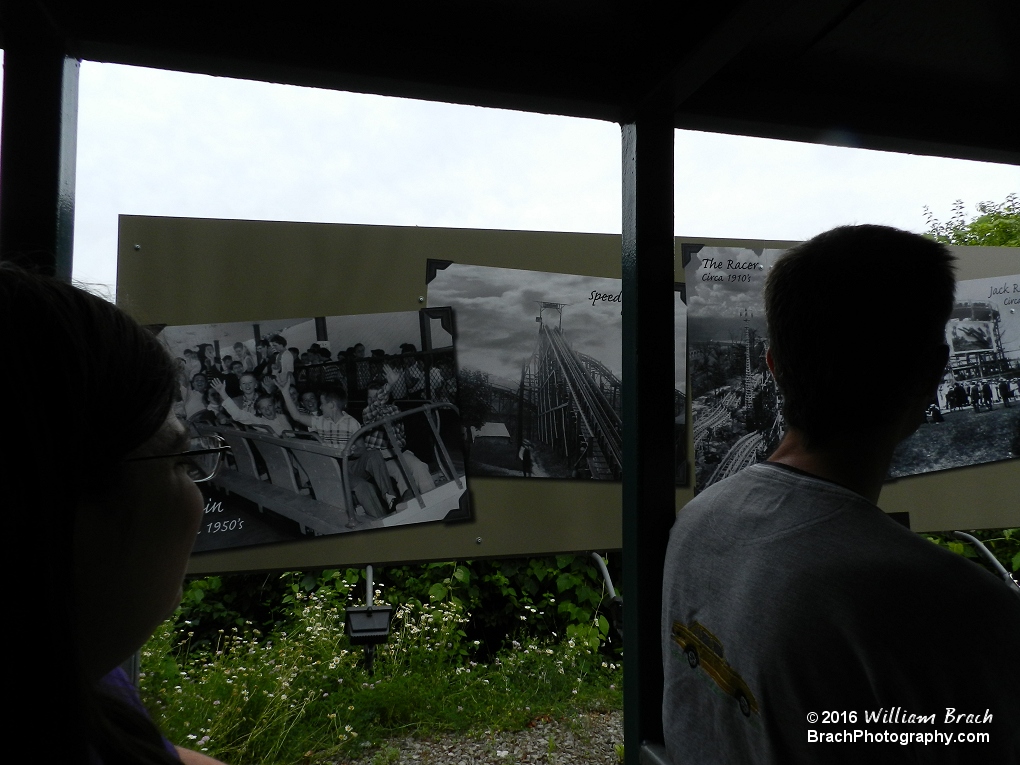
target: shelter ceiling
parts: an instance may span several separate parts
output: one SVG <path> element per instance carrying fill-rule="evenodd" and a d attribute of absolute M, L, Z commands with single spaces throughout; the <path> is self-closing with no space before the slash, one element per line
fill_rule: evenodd
<path fill-rule="evenodd" d="M 73 54 L 88 59 L 236 77 L 626 122 L 642 107 L 672 109 L 677 127 L 854 145 L 1020 163 L 1020 139 L 999 108 L 1020 79 L 1016 41 L 1020 29 L 1020 5 L 1012 0 L 723 0 L 712 3 L 676 2 L 672 4 L 613 0 L 495 0 L 484 4 L 455 0 L 427 4 L 397 0 L 362 3 L 296 3 L 267 6 L 198 2 L 124 4 L 94 0 L 8 0 L 0 14 L 4 47 L 49 34 Z"/>

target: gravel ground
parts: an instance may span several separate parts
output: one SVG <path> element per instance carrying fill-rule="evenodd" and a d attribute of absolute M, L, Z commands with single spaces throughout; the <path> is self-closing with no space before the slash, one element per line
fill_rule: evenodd
<path fill-rule="evenodd" d="M 405 738 L 390 739 L 360 758 L 340 760 L 336 765 L 479 765 L 519 763 L 543 763 L 547 765 L 565 765 L 596 764 L 616 765 L 620 762 L 615 747 L 623 743 L 623 716 L 621 711 L 608 713 L 590 712 L 566 720 L 536 719 L 527 730 L 516 732 L 501 732 L 468 738 L 456 734 L 431 738 Z"/>

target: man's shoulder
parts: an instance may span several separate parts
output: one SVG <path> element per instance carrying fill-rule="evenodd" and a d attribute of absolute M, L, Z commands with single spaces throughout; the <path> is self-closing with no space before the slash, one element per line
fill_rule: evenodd
<path fill-rule="evenodd" d="M 740 538 L 761 539 L 783 533 L 806 532 L 840 515 L 880 515 L 880 511 L 863 497 L 847 489 L 820 478 L 767 463 L 751 466 L 705 489 L 678 512 L 674 528 L 677 535 L 702 533 L 735 535 Z"/>
<path fill-rule="evenodd" d="M 892 619 L 915 609 L 941 609 L 946 598 L 995 603 L 1008 611 L 1016 611 L 1020 603 L 1010 603 L 1006 586 L 970 561 L 957 554 L 941 548 L 892 519 L 863 497 L 827 481 L 768 466 L 753 466 L 703 492 L 680 511 L 670 537 L 664 580 L 668 589 L 678 587 L 677 596 L 699 598 L 698 588 L 707 588 L 724 599 L 733 595 L 735 582 L 721 572 L 735 566 L 744 573 L 738 582 L 757 581 L 742 598 L 743 608 L 752 608 L 755 599 L 767 590 L 771 601 L 842 603 L 845 608 L 880 611 L 889 606 Z M 803 613 L 805 619 L 813 619 L 810 609 Z M 902 608 L 897 601 L 910 603 Z"/>

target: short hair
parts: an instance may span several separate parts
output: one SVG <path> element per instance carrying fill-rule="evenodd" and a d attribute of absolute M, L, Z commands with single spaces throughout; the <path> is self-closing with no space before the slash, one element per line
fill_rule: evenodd
<path fill-rule="evenodd" d="M 269 344 L 277 344 L 286 347 L 287 343 L 285 339 L 281 334 L 275 334 L 269 337 Z"/>
<path fill-rule="evenodd" d="M 256 375 L 250 372 L 246 372 L 240 376 L 239 380 L 239 384 L 243 384 L 245 378 L 250 378 L 258 385 L 259 381 Z"/>
<path fill-rule="evenodd" d="M 955 290 L 954 257 L 945 246 L 918 235 L 885 226 L 861 225 L 840 227 L 821 234 L 789 250 L 774 263 L 765 280 L 764 298 L 770 351 L 774 362 L 776 382 L 784 397 L 783 411 L 786 422 L 804 432 L 809 443 L 820 446 L 837 436 L 851 433 L 864 434 L 899 412 L 930 369 L 931 351 L 945 344 L 944 328 L 953 307 Z M 877 375 L 886 380 L 878 387 L 861 385 L 862 378 L 874 379 Z"/>
<path fill-rule="evenodd" d="M 387 382 L 386 379 L 377 376 L 370 380 L 367 387 L 367 390 L 379 390 L 385 386 Z"/>
<path fill-rule="evenodd" d="M 342 388 L 329 388 L 321 391 L 320 396 L 327 401 L 331 401 L 336 404 L 341 409 L 347 406 L 348 400 L 347 392 Z"/>

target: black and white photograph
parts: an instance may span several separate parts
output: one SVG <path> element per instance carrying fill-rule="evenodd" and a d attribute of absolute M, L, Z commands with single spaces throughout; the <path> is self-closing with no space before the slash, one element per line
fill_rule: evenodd
<path fill-rule="evenodd" d="M 207 461 L 222 453 L 225 462 L 211 479 L 200 484 L 207 505 L 195 552 L 411 524 L 470 519 L 461 423 L 456 406 L 457 387 L 453 313 L 447 306 L 406 312 L 162 327 L 158 335 L 179 365 L 179 394 L 173 410 L 210 454 Z"/>
<path fill-rule="evenodd" d="M 768 268 L 784 250 L 683 244 L 682 249 L 687 287 L 688 337 L 688 363 L 690 368 L 696 493 L 750 465 L 765 460 L 777 446 L 783 430 L 778 393 L 764 360 L 767 343 L 762 289 Z"/>
<path fill-rule="evenodd" d="M 688 291 L 688 322 L 696 492 L 748 466 L 766 460 L 784 434 L 779 393 L 764 361 L 768 344 L 762 294 L 766 272 L 783 250 L 683 245 Z M 1020 457 L 1020 279 L 1019 275 L 960 281 L 957 285 L 956 301 L 944 334 L 950 353 L 945 374 L 918 430 L 898 446 L 888 475 L 890 479 Z M 887 337 L 862 338 L 858 349 L 866 355 L 869 344 L 902 342 L 891 325 Z M 874 370 L 875 380 L 881 380 L 881 370 Z"/>
<path fill-rule="evenodd" d="M 682 283 L 674 283 L 674 464 L 674 481 L 676 486 L 687 486 L 689 482 L 689 466 L 687 456 L 686 405 L 687 343 L 687 320 L 686 285 Z"/>
<path fill-rule="evenodd" d="M 468 431 L 468 471 L 471 476 L 578 479 L 619 481 L 622 473 L 621 369 L 622 349 L 622 283 L 618 279 L 430 261 L 428 293 L 429 304 L 451 306 L 457 314 L 460 405 L 463 422 Z M 676 386 L 674 419 L 678 443 L 676 475 L 681 486 L 688 476 L 684 446 L 686 313 L 681 284 L 676 293 Z"/>
<path fill-rule="evenodd" d="M 950 353 L 949 363 L 935 400 L 924 414 L 924 422 L 915 433 L 897 447 L 889 475 L 894 478 L 1020 457 L 1020 275 L 1010 276 L 961 281 L 957 283 L 956 300 L 945 334 Z"/>

